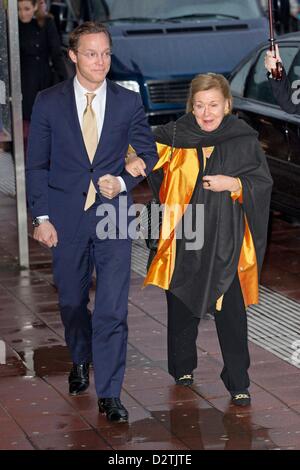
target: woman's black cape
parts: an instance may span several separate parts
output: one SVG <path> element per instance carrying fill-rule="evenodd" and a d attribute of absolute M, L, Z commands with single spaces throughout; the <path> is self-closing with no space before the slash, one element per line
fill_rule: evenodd
<path fill-rule="evenodd" d="M 246 216 L 255 247 L 259 276 L 266 247 L 272 180 L 264 154 L 258 141 L 256 132 L 242 120 L 232 115 L 225 117 L 217 130 L 208 133 L 201 130 L 191 112 L 177 120 L 174 148 L 197 148 L 200 164 L 200 170 L 191 200 L 191 204 L 204 204 L 204 243 L 202 249 L 186 250 L 186 238 L 176 239 L 176 262 L 169 289 L 173 294 L 183 301 L 195 316 L 199 317 L 210 311 L 214 310 L 217 299 L 227 291 L 237 271 L 239 258 L 245 230 L 245 216 Z M 229 191 L 213 192 L 203 188 L 202 179 L 204 175 L 216 175 L 221 174 L 240 178 L 243 189 L 243 204 L 233 201 Z M 173 138 L 173 122 L 155 129 L 156 142 L 171 146 Z M 208 160 L 204 171 L 202 147 L 214 146 L 214 152 Z M 157 195 L 162 180 L 160 171 L 151 175 L 151 180 Z"/>

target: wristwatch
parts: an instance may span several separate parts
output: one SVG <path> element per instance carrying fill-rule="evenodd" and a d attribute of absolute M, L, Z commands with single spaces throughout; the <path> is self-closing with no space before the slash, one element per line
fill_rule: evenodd
<path fill-rule="evenodd" d="M 32 220 L 32 224 L 35 228 L 42 224 L 44 222 L 45 222 L 49 221 L 49 217 L 45 216 L 41 217 L 36 217 Z"/>

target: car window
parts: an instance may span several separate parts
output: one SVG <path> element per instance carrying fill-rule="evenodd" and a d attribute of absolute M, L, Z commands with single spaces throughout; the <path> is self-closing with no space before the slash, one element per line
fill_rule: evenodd
<path fill-rule="evenodd" d="M 245 63 L 236 74 L 232 80 L 231 81 L 231 89 L 232 93 L 236 95 L 243 96 L 244 94 L 245 85 L 248 74 L 249 74 L 250 68 L 252 64 L 252 59 L 251 59 Z"/>
<path fill-rule="evenodd" d="M 289 67 L 286 66 L 285 59 L 284 62 L 286 71 L 288 75 L 288 77 L 291 83 L 295 80 L 299 80 L 300 78 L 300 51 L 298 48 L 296 55 L 294 55 Z"/>
<path fill-rule="evenodd" d="M 251 69 L 247 84 L 245 91 L 245 97 L 257 100 L 266 103 L 277 104 L 272 93 L 272 91 L 266 75 L 266 70 L 264 66 L 264 59 L 267 48 L 260 52 L 260 54 L 253 68 Z M 287 73 L 289 73 L 293 63 L 297 56 L 299 51 L 298 47 L 289 46 L 291 47 L 280 47 L 280 54 Z M 300 55 L 297 62 L 300 66 Z M 297 66 L 295 62 L 295 67 Z"/>

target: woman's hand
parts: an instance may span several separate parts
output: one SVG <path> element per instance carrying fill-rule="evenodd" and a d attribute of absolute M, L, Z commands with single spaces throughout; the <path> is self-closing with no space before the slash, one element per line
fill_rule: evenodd
<path fill-rule="evenodd" d="M 126 158 L 125 167 L 126 171 L 134 177 L 141 176 L 147 177 L 145 176 L 147 176 L 145 172 L 146 165 L 144 161 L 141 158 L 136 155 L 130 155 Z"/>
<path fill-rule="evenodd" d="M 222 175 L 205 175 L 203 178 L 203 188 L 214 192 L 220 192 L 224 191 L 235 192 L 239 191 L 240 187 L 240 184 L 238 179 L 233 177 Z"/>

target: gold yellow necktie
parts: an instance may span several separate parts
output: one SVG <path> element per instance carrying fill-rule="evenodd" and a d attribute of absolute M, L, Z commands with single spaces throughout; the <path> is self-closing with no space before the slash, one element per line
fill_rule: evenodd
<path fill-rule="evenodd" d="M 88 93 L 85 95 L 87 98 L 87 105 L 84 112 L 83 117 L 82 129 L 83 137 L 85 145 L 88 155 L 90 162 L 92 163 L 94 158 L 98 143 L 98 137 L 97 122 L 95 114 L 92 108 L 92 102 L 96 95 L 92 93 Z M 97 193 L 94 185 L 91 179 L 87 195 L 84 209 L 85 211 L 94 204 L 96 195 Z"/>

